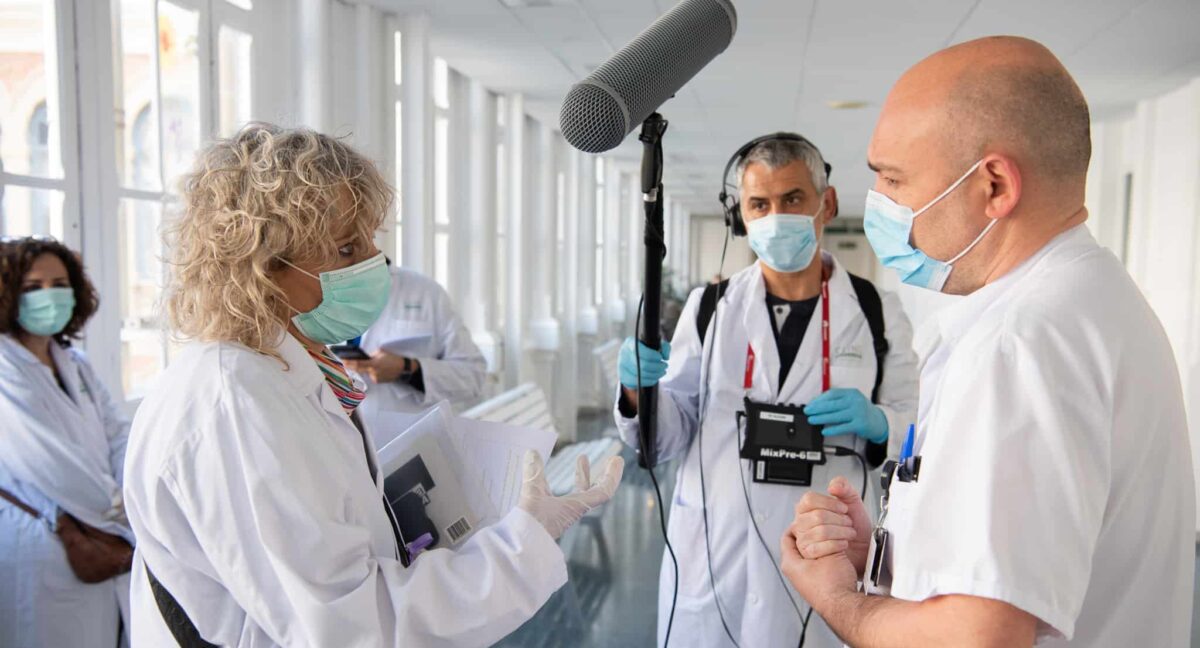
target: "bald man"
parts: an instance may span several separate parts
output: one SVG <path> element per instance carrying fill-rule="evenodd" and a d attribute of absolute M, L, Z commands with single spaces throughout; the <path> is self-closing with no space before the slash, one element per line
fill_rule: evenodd
<path fill-rule="evenodd" d="M 918 421 L 899 463 L 885 464 L 885 514 L 871 521 L 851 484 L 835 478 L 828 495 L 810 492 L 796 507 L 796 517 L 782 541 L 784 571 L 794 586 L 845 642 L 854 647 L 1019 646 L 1180 647 L 1189 645 L 1195 530 L 1193 475 L 1179 374 L 1163 328 L 1117 258 L 1097 244 L 1083 224 L 1085 178 L 1090 156 L 1089 113 L 1083 95 L 1061 63 L 1046 48 L 1029 40 L 1001 37 L 969 42 L 937 53 L 906 72 L 886 99 L 867 155 L 877 178 L 865 212 L 866 232 L 879 258 L 911 285 L 965 296 L 941 312 L 917 344 L 922 360 Z"/>

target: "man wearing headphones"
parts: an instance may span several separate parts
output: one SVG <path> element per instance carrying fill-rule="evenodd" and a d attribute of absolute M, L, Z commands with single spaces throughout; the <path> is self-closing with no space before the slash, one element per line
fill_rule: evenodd
<path fill-rule="evenodd" d="M 626 442 L 638 446 L 638 387 L 659 384 L 656 448 L 661 462 L 681 458 L 667 532 L 679 565 L 677 596 L 673 563 L 665 556 L 660 578 L 659 643 L 663 644 L 669 622 L 673 646 L 789 646 L 800 641 L 817 648 L 842 644 L 781 577 L 777 541 L 792 520 L 792 506 L 813 483 L 823 486 L 840 474 L 858 486 L 866 481 L 868 468 L 883 461 L 890 441 L 896 448 L 916 414 L 918 369 L 911 347 L 911 328 L 896 298 L 842 268 L 833 256 L 819 249 L 824 227 L 837 213 L 836 192 L 828 183 L 830 168 L 815 145 L 797 134 L 779 133 L 755 139 L 737 151 L 726 166 L 720 198 L 731 234 L 746 237 L 760 260 L 727 280 L 692 292 L 670 344 L 657 351 L 628 338 L 622 348 L 615 419 Z M 791 453 L 789 448 L 758 448 L 769 426 L 782 421 L 791 441 L 812 440 L 807 452 Z M 736 174 L 736 196 L 729 193 L 731 169 Z M 785 457 L 789 460 L 756 460 L 764 456 Z"/>

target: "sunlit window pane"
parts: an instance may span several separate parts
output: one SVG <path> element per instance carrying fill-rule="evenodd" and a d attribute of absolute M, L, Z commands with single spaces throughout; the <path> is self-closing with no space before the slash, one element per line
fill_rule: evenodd
<path fill-rule="evenodd" d="M 435 168 L 434 181 L 435 221 L 439 225 L 449 224 L 448 194 L 449 158 L 449 119 L 444 116 L 440 116 L 436 119 L 435 126 L 434 154 Z"/>
<path fill-rule="evenodd" d="M 116 160 L 122 186 L 156 192 L 162 188 L 159 164 L 159 133 L 155 52 L 157 33 L 154 24 L 154 0 L 121 0 L 112 8 L 117 14 L 114 24 L 114 47 L 118 48 L 118 65 L 114 72 L 114 97 L 116 104 Z"/>
<path fill-rule="evenodd" d="M 16 174 L 58 178 L 63 176 L 61 153 L 55 16 L 53 0 L 0 0 L 0 170 Z"/>
<path fill-rule="evenodd" d="M 219 129 L 222 136 L 231 136 L 250 120 L 252 95 L 251 62 L 252 36 L 226 26 L 222 26 L 219 31 L 219 52 L 218 56 L 219 76 Z"/>
<path fill-rule="evenodd" d="M 393 259 L 393 263 L 398 266 L 402 266 L 404 257 L 403 253 L 404 245 L 403 226 L 398 222 L 395 228 L 395 258 Z"/>
<path fill-rule="evenodd" d="M 504 330 L 505 326 L 507 291 L 507 277 L 508 261 L 506 235 L 507 226 L 508 174 L 507 148 L 504 143 L 503 134 L 499 135 L 496 148 L 496 256 L 494 289 L 496 296 L 496 330 Z"/>
<path fill-rule="evenodd" d="M 394 80 L 396 85 L 401 85 L 403 80 L 403 49 L 402 51 L 403 41 L 402 32 L 398 31 L 394 31 Z"/>
<path fill-rule="evenodd" d="M 159 62 L 159 75 L 162 92 L 161 112 L 162 116 L 163 162 L 166 190 L 174 190 L 179 177 L 190 168 L 200 141 L 200 104 L 198 44 L 198 14 L 168 2 L 160 0 L 158 28 Z"/>
<path fill-rule="evenodd" d="M 556 206 L 555 210 L 556 226 L 556 239 L 555 243 L 558 262 L 562 267 L 566 266 L 565 226 L 566 220 L 567 192 L 566 173 L 559 171 L 556 176 Z M 561 314 L 566 302 L 567 284 L 561 275 L 555 279 L 556 286 L 555 290 L 556 298 L 556 313 Z"/>
<path fill-rule="evenodd" d="M 0 187 L 0 236 L 50 235 L 61 240 L 63 236 L 63 212 L 64 194 L 60 191 L 28 188 L 20 186 L 9 185 Z"/>
<path fill-rule="evenodd" d="M 449 247 L 449 234 L 445 232 L 437 232 L 435 235 L 435 280 L 445 288 L 449 287 L 448 253 Z"/>
<path fill-rule="evenodd" d="M 160 233 L 162 207 L 157 201 L 121 200 L 118 213 L 121 329 L 123 385 L 127 398 L 143 396 L 153 379 L 165 366 L 165 334 L 162 327 L 158 305 L 163 279 L 162 252 Z"/>
<path fill-rule="evenodd" d="M 394 183 L 396 191 L 396 197 L 395 252 L 394 262 L 398 265 L 403 265 L 403 203 L 402 199 L 404 188 L 402 171 L 403 167 L 403 115 L 402 102 L 395 101 L 395 176 Z"/>
<path fill-rule="evenodd" d="M 445 60 L 440 58 L 436 58 L 434 64 L 434 87 L 433 87 L 435 103 L 439 108 L 449 108 L 449 72 L 447 64 Z"/>

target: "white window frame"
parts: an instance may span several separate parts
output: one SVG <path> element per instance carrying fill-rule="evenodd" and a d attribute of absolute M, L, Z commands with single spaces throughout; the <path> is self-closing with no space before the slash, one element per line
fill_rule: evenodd
<path fill-rule="evenodd" d="M 450 256 L 450 250 L 453 243 L 453 189 L 451 185 L 454 172 L 455 153 L 454 112 L 458 98 L 455 91 L 455 71 L 444 58 L 435 57 L 431 73 L 433 84 L 432 101 L 434 130 L 432 134 L 433 148 L 432 164 L 429 168 L 433 179 L 432 210 L 433 249 L 430 273 L 448 292 L 453 284 L 453 270 L 449 258 L 443 258 L 439 251 L 438 240 L 444 237 L 446 241 L 446 256 Z M 438 100 L 439 91 L 437 69 L 439 64 L 445 67 L 445 91 L 446 105 L 439 105 Z M 445 122 L 446 134 L 445 150 L 439 153 L 437 145 L 437 124 Z M 440 180 L 446 184 L 444 196 L 438 190 L 439 171 L 444 169 L 445 177 Z M 446 218 L 444 222 L 439 220 L 438 214 L 444 210 Z M 445 276 L 439 276 L 439 267 L 445 265 Z"/>
<path fill-rule="evenodd" d="M 6 190 L 12 187 L 34 190 L 60 191 L 63 195 L 61 242 L 74 249 L 79 249 L 82 241 L 81 230 L 81 201 L 80 173 L 82 168 L 79 151 L 79 138 L 78 105 L 75 100 L 77 84 L 75 25 L 75 0 L 52 0 L 54 17 L 53 26 L 55 47 L 54 51 L 43 51 L 44 66 L 47 70 L 54 69 L 57 82 L 53 87 L 47 85 L 47 92 L 56 92 L 58 140 L 58 155 L 61 161 L 62 177 L 54 178 L 12 173 L 0 170 L 0 201 Z M 26 133 L 20 132 L 14 135 L 23 138 Z M 51 97 L 47 97 L 47 107 L 49 108 Z"/>
<path fill-rule="evenodd" d="M 388 96 L 389 115 L 385 121 L 389 126 L 386 134 L 389 144 L 387 148 L 389 155 L 388 161 L 393 173 L 389 179 L 396 191 L 392 218 L 390 225 L 393 231 L 387 233 L 380 248 L 392 259 L 394 266 L 404 266 L 403 251 L 404 224 L 403 197 L 405 190 L 402 165 L 404 141 L 403 135 L 404 83 L 403 48 L 404 33 L 396 16 L 390 14 L 387 18 L 387 33 L 385 59 L 390 64 L 392 72 Z"/>
<path fill-rule="evenodd" d="M 117 107 L 115 67 L 121 45 L 113 39 L 113 12 L 120 0 L 54 0 L 56 51 L 47 53 L 47 65 L 57 69 L 58 115 L 63 178 L 55 179 L 0 172 L 0 185 L 64 192 L 62 242 L 82 253 L 89 276 L 101 297 L 101 308 L 89 324 L 83 343 L 101 379 L 131 412 L 138 400 L 125 397 L 121 359 L 121 269 L 118 211 L 121 199 L 150 201 L 169 206 L 172 201 L 169 185 L 156 192 L 122 185 L 117 168 L 116 124 L 112 107 Z M 270 22 L 261 18 L 282 0 L 254 0 L 254 14 L 221 0 L 170 0 L 173 4 L 197 13 L 200 37 L 198 44 L 200 142 L 214 136 L 218 120 L 217 54 L 220 26 L 228 26 L 253 38 L 251 73 L 255 75 L 257 55 Z M 261 97 L 257 84 L 252 83 L 251 109 L 258 107 Z M 161 90 L 153 96 L 155 111 L 161 98 Z M 157 24 L 158 1 L 153 4 Z M 167 334 L 163 333 L 164 357 Z"/>

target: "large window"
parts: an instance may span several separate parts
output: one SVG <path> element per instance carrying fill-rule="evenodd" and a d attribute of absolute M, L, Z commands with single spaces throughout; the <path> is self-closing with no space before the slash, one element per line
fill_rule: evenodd
<path fill-rule="evenodd" d="M 62 115 L 58 33 L 54 2 L 50 0 L 0 0 L 0 236 L 50 235 L 62 239 L 65 233 L 64 202 L 74 185 L 75 165 L 64 165 L 63 154 L 71 148 L 64 146 L 62 135 L 74 126 L 63 124 Z"/>
<path fill-rule="evenodd" d="M 450 96 L 450 77 L 452 73 L 444 59 L 436 58 L 434 62 L 433 89 L 435 113 L 434 130 L 434 279 L 445 288 L 449 288 L 450 206 L 449 202 L 450 164 L 451 147 L 450 134 L 451 105 Z"/>
<path fill-rule="evenodd" d="M 394 164 L 394 178 L 396 214 L 393 224 L 395 234 L 394 243 L 394 263 L 398 266 L 403 264 L 403 221 L 402 198 L 403 184 L 402 180 L 403 140 L 403 39 L 402 32 L 398 29 L 393 32 L 394 63 L 394 74 L 393 95 L 395 127 Z"/>
<path fill-rule="evenodd" d="M 555 315 L 560 318 L 564 316 L 567 298 L 567 285 L 565 269 L 567 265 L 566 234 L 566 225 L 568 197 L 567 192 L 567 177 L 564 171 L 558 170 L 555 175 L 556 180 L 555 199 L 555 231 L 556 237 L 555 241 L 556 257 L 559 270 L 558 275 L 554 280 L 555 305 L 554 310 Z"/>
<path fill-rule="evenodd" d="M 595 252 L 594 303 L 598 305 L 605 301 L 604 290 L 604 259 L 606 207 L 606 178 L 605 159 L 597 158 L 595 164 L 595 201 L 594 206 Z"/>
<path fill-rule="evenodd" d="M 118 60 L 114 68 L 116 148 L 118 175 L 118 258 L 122 379 L 125 396 L 139 398 L 166 364 L 174 347 L 163 326 L 160 304 L 165 275 L 162 224 L 179 209 L 178 181 L 191 168 L 197 150 L 210 135 L 233 135 L 250 117 L 252 109 L 252 62 L 253 38 L 244 23 L 246 2 L 230 3 L 225 0 L 113 0 L 113 44 Z"/>
<path fill-rule="evenodd" d="M 495 325 L 497 330 L 502 331 L 506 329 L 507 283 L 509 264 L 507 241 L 507 218 L 510 186 L 508 153 L 507 146 L 507 116 L 508 108 L 506 96 L 499 95 L 496 103 L 496 253 L 494 289 L 496 293 Z"/>

